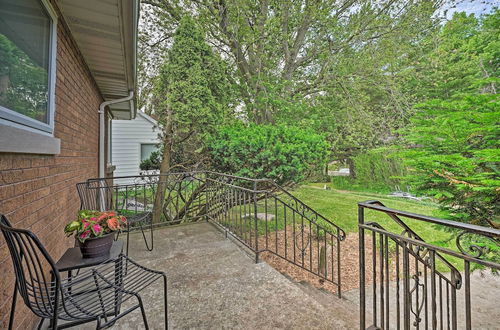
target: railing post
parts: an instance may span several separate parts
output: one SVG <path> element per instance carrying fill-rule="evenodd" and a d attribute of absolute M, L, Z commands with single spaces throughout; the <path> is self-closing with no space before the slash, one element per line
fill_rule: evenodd
<path fill-rule="evenodd" d="M 366 306 L 365 305 L 365 246 L 364 229 L 360 225 L 364 225 L 364 208 L 358 204 L 358 218 L 359 246 L 359 278 L 360 306 L 360 329 L 366 329 L 365 310 Z"/>
<path fill-rule="evenodd" d="M 472 329 L 471 314 L 471 293 L 470 272 L 471 272 L 470 267 L 470 262 L 465 260 L 464 262 L 464 266 L 465 288 L 465 307 L 466 323 L 465 325 L 467 330 L 468 330 Z"/>
<path fill-rule="evenodd" d="M 213 191 L 213 187 L 217 186 L 211 181 L 209 177 L 209 173 L 205 173 L 205 218 L 206 222 L 209 222 L 212 215 L 213 200 L 215 197 Z"/>
<path fill-rule="evenodd" d="M 201 183 L 205 185 L 204 191 L 205 197 L 205 212 L 204 217 L 206 222 L 208 222 L 209 218 L 209 194 L 210 186 L 208 178 L 208 173 L 204 173 L 204 183 Z"/>
<path fill-rule="evenodd" d="M 259 257 L 258 238 L 258 226 L 257 207 L 257 181 L 254 181 L 253 186 L 253 197 L 254 211 L 255 231 L 255 251 L 256 255 L 255 258 L 255 262 L 258 263 L 259 261 Z"/>
<path fill-rule="evenodd" d="M 451 305 L 452 321 L 451 325 L 452 329 L 457 329 L 457 302 L 456 292 L 457 290 L 453 284 L 451 287 Z M 456 283 L 455 276 L 455 272 L 452 272 L 451 279 L 452 277 L 452 283 Z"/>
<path fill-rule="evenodd" d="M 341 255 L 340 244 L 341 240 L 340 239 L 341 235 L 340 230 L 341 229 L 337 228 L 337 243 L 336 241 L 337 249 L 337 264 L 338 284 L 338 297 L 341 298 L 342 298 L 342 287 L 341 282 L 342 284 L 341 277 Z M 332 281 L 333 279 L 333 272 L 332 274 Z"/>
<path fill-rule="evenodd" d="M 431 268 L 431 276 L 430 280 L 431 288 L 431 303 L 432 319 L 431 317 L 432 323 L 432 329 L 436 329 L 437 327 L 437 306 L 436 297 L 437 293 L 436 282 L 436 264 L 435 251 L 433 250 L 429 250 L 429 260 Z M 442 314 L 440 316 L 442 319 Z"/>
<path fill-rule="evenodd" d="M 410 328 L 411 297 L 410 288 L 410 277 L 409 273 L 410 271 L 409 266 L 410 268 L 409 259 L 409 247 L 407 243 L 403 242 L 402 246 L 403 252 L 403 282 L 404 312 L 403 316 L 404 322 L 404 329 L 409 330 Z M 435 296 L 431 296 L 434 298 L 435 300 Z"/>

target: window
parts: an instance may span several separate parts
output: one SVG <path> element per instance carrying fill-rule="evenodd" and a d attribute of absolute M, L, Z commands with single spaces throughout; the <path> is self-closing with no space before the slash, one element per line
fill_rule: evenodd
<path fill-rule="evenodd" d="M 156 144 L 141 144 L 141 161 L 145 161 L 144 160 L 149 158 L 153 152 L 158 150 L 158 148 Z"/>
<path fill-rule="evenodd" d="M 53 12 L 44 0 L 0 0 L 0 118 L 4 120 L 46 132 L 52 133 L 54 117 L 55 62 L 56 42 L 56 19 Z"/>

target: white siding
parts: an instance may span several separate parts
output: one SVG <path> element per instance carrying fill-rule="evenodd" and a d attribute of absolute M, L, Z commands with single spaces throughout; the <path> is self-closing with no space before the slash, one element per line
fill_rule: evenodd
<path fill-rule="evenodd" d="M 112 120 L 111 138 L 112 164 L 116 166 L 114 176 L 129 176 L 138 175 L 140 171 L 139 165 L 140 163 L 141 144 L 159 143 L 158 135 L 159 131 L 157 127 L 153 130 L 154 124 L 139 112 L 135 120 Z"/>

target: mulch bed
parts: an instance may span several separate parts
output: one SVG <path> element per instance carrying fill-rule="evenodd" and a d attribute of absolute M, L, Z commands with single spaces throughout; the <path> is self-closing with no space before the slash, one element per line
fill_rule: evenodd
<path fill-rule="evenodd" d="M 358 240 L 359 238 L 357 233 L 350 233 L 341 244 L 340 262 L 341 266 L 341 287 L 342 291 L 346 291 L 359 288 L 359 251 Z M 261 259 L 265 261 L 278 271 L 299 282 L 307 282 L 316 287 L 335 293 L 337 289 L 336 285 L 322 279 L 318 276 L 277 256 L 273 253 L 265 252 L 261 254 Z M 373 274 L 372 251 L 372 241 L 371 237 L 365 237 L 365 270 L 366 286 L 372 285 Z M 306 256 L 304 259 L 304 267 L 310 269 L 310 263 L 312 258 L 312 270 L 317 273 L 319 256 L 317 240 L 313 238 L 311 247 L 306 243 Z M 275 250 L 276 242 L 276 233 L 278 244 L 278 254 L 284 256 L 285 246 L 285 230 L 269 233 L 268 238 L 268 246 L 270 250 Z M 334 271 L 333 276 L 334 281 L 337 281 L 338 277 L 336 270 L 337 257 L 336 246 L 327 245 L 327 269 L 330 270 L 332 265 L 331 254 L 333 252 Z M 293 236 L 293 227 L 286 227 L 286 233 L 288 240 L 286 248 L 288 258 L 293 260 L 294 246 L 292 238 Z M 390 261 L 389 266 L 389 278 L 391 281 L 396 279 L 395 258 L 394 252 L 389 252 Z M 301 250 L 301 244 L 295 244 L 296 263 L 302 265 Z M 377 249 L 377 272 L 377 282 L 380 278 L 380 253 Z M 266 245 L 265 236 L 259 237 L 259 247 L 263 247 Z M 319 247 L 324 246 L 324 241 L 320 241 Z M 326 275 L 331 279 L 333 274 Z M 301 243 L 300 236 L 299 237 L 299 243 Z"/>

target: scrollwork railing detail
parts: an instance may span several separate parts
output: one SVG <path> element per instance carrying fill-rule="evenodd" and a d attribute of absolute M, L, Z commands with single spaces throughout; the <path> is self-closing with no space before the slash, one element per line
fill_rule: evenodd
<path fill-rule="evenodd" d="M 423 283 L 420 282 L 420 277 L 421 273 L 420 272 L 412 276 L 413 281 L 414 279 L 414 284 L 410 291 L 411 298 L 415 296 L 416 305 L 411 304 L 411 309 L 410 307 L 411 313 L 415 316 L 415 320 L 413 324 L 416 328 L 422 320 L 420 315 L 423 308 L 425 300 L 424 296 L 426 288 Z M 418 294 L 420 288 L 421 294 L 422 295 L 418 295 Z"/>
<path fill-rule="evenodd" d="M 472 240 L 466 241 L 464 237 L 473 237 L 477 239 L 479 237 L 490 241 L 494 243 L 498 246 L 500 246 L 500 239 L 498 239 L 482 235 L 465 230 L 456 236 L 456 245 L 462 254 L 478 259 L 485 257 L 491 250 L 486 246 L 481 246 L 477 241 L 473 242 Z M 467 246 L 464 245 L 467 244 Z"/>
<path fill-rule="evenodd" d="M 306 255 L 306 251 L 309 246 L 311 242 L 311 235 L 310 231 L 306 231 L 305 229 L 305 225 L 300 226 L 301 230 L 296 233 L 295 238 L 295 244 L 296 248 L 300 251 L 301 255 L 302 258 Z M 300 243 L 301 241 L 300 246 L 299 245 L 299 241 Z"/>

